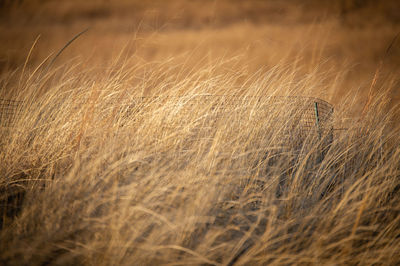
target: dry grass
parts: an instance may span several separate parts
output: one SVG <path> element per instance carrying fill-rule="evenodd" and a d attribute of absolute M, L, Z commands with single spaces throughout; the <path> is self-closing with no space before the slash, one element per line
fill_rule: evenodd
<path fill-rule="evenodd" d="M 29 264 L 138 265 L 174 264 L 248 265 L 329 264 L 400 264 L 400 168 L 398 88 L 398 41 L 393 42 L 390 52 L 384 53 L 399 29 L 393 9 L 383 4 L 352 7 L 358 1 L 349 1 L 351 13 L 337 17 L 341 7 L 334 1 L 327 7 L 315 1 L 217 1 L 155 1 L 148 5 L 139 1 L 87 1 L 78 5 L 76 1 L 42 1 L 28 0 L 19 5 L 2 5 L 0 23 L 0 98 L 20 100 L 12 125 L 0 115 L 0 264 L 19 265 Z M 334 121 L 325 121 L 321 111 L 320 132 L 314 124 L 306 130 L 299 118 L 305 114 L 304 108 L 310 108 L 308 100 L 291 96 L 318 97 L 334 104 Z M 54 56 L 74 36 L 88 27 L 89 31 L 81 36 L 54 60 Z M 376 10 L 369 24 L 359 18 Z"/>
<path fill-rule="evenodd" d="M 2 262 L 9 264 L 131 264 L 304 264 L 398 264 L 400 243 L 399 196 L 399 144 L 398 128 L 389 128 L 391 115 L 381 111 L 387 103 L 384 96 L 375 99 L 362 120 L 347 130 L 336 132 L 331 146 L 323 148 L 324 134 L 321 141 L 312 129 L 300 147 L 283 146 L 282 139 L 287 129 L 294 133 L 300 125 L 295 119 L 298 106 L 289 103 L 277 105 L 270 98 L 249 96 L 282 95 L 309 95 L 318 81 L 317 75 L 296 79 L 298 70 L 294 65 L 283 65 L 263 71 L 244 81 L 228 69 L 236 60 L 208 62 L 192 71 L 173 60 L 145 65 L 127 61 L 116 63 L 105 70 L 101 77 L 88 71 L 78 75 L 71 70 L 75 65 L 34 74 L 26 73 L 13 97 L 26 102 L 12 130 L 2 130 L 0 186 L 2 192 L 0 246 Z M 237 95 L 233 97 L 204 96 L 200 95 Z M 160 97 L 139 98 L 146 93 Z M 345 102 L 337 110 L 346 109 Z"/>
<path fill-rule="evenodd" d="M 182 62 L 192 69 L 200 59 L 242 56 L 248 77 L 262 68 L 271 68 L 282 62 L 296 61 L 300 54 L 302 59 L 301 66 L 307 66 L 300 75 L 306 75 L 318 65 L 320 71 L 341 72 L 342 87 L 335 89 L 327 99 L 334 104 L 342 102 L 342 96 L 350 92 L 350 88 L 359 88 L 363 97 L 353 110 L 360 113 L 367 99 L 372 77 L 387 48 L 400 29 L 396 13 L 399 9 L 397 0 L 384 1 L 374 5 L 370 0 L 358 7 L 351 4 L 358 5 L 355 0 L 323 2 L 310 0 L 304 1 L 292 0 L 282 1 L 236 1 L 220 0 L 190 1 L 178 0 L 149 2 L 120 0 L 112 1 L 94 0 L 83 3 L 76 1 L 47 1 L 25 0 L 20 4 L 1 9 L 0 22 L 0 75 L 8 75 L 23 65 L 35 38 L 40 37 L 27 65 L 27 69 L 33 69 L 52 53 L 53 55 L 75 35 L 89 27 L 89 31 L 63 53 L 56 63 L 61 65 L 75 57 L 87 63 L 81 69 L 109 64 L 129 42 L 129 56 L 134 57 L 144 64 L 159 60 L 164 61 L 179 54 L 186 53 L 191 55 L 189 59 L 182 57 Z M 393 46 L 382 67 L 377 87 L 381 87 L 386 80 L 393 79 L 395 83 L 390 96 L 394 106 L 399 100 L 398 86 L 399 56 L 399 44 L 397 40 Z M 348 2 L 348 10 L 344 16 L 341 11 L 341 2 Z"/>

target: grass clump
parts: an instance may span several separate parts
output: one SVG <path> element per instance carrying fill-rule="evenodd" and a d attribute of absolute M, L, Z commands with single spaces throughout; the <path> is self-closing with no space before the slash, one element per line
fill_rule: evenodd
<path fill-rule="evenodd" d="M 300 79 L 296 67 L 282 65 L 260 72 L 244 81 L 239 72 L 225 69 L 233 62 L 219 62 L 191 70 L 181 66 L 173 67 L 171 61 L 141 65 L 129 61 L 113 65 L 99 73 L 94 70 L 76 73 L 73 66 L 65 66 L 40 74 L 25 73 L 19 83 L 3 82 L 15 90 L 3 87 L 0 95 L 23 101 L 12 129 L 2 128 L 2 144 L 0 150 L 0 180 L 1 202 L 0 261 L 10 264 L 161 264 L 209 264 L 213 265 L 254 264 L 394 264 L 399 263 L 400 232 L 399 205 L 400 170 L 398 164 L 400 156 L 398 128 L 394 127 L 383 97 L 369 103 L 369 109 L 358 122 L 346 130 L 335 131 L 334 138 L 326 142 L 330 135 L 326 130 L 320 137 L 312 127 L 305 136 L 296 135 L 303 126 L 297 119 L 302 111 L 301 105 L 288 102 L 276 104 L 276 98 L 297 95 L 309 96 L 321 89 L 317 72 Z M 299 141 L 296 146 L 284 141 L 288 134 Z M 336 106 L 339 117 L 346 106 Z M 336 120 L 329 125 L 336 127 Z"/>

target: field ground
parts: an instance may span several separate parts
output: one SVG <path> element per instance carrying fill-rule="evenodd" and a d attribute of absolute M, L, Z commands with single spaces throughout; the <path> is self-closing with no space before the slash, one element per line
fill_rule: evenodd
<path fill-rule="evenodd" d="M 14 1 L 0 0 L 0 182 L 0 264 L 11 265 L 31 264 L 124 265 L 139 264 L 208 265 L 323 264 L 398 265 L 400 261 L 400 146 L 399 122 L 400 80 L 400 10 L 398 1 L 316 1 L 284 0 L 280 1 L 194 0 L 148 1 L 108 0 L 30 0 Z M 303 117 L 315 117 L 315 101 L 305 97 L 318 97 L 334 106 L 333 120 L 329 120 L 330 113 L 320 109 L 319 121 L 305 125 Z M 15 116 L 5 122 L 3 99 L 18 100 Z M 88 30 L 66 47 L 71 38 Z"/>

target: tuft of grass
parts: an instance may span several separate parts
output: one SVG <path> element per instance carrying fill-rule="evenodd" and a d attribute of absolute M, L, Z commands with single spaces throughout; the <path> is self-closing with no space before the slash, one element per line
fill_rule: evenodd
<path fill-rule="evenodd" d="M 0 261 L 9 264 L 87 264 L 91 265 L 126 264 L 209 264 L 213 265 L 318 264 L 399 264 L 400 231 L 399 208 L 400 167 L 399 128 L 392 123 L 392 115 L 396 110 L 387 111 L 387 101 L 384 94 L 370 101 L 362 119 L 343 130 L 336 130 L 332 141 L 326 142 L 330 135 L 324 132 L 320 137 L 312 127 L 304 137 L 297 134 L 304 128 L 297 118 L 303 113 L 302 105 L 285 102 L 276 103 L 276 97 L 309 96 L 322 89 L 318 69 L 300 79 L 298 66 L 284 64 L 262 70 L 245 80 L 229 67 L 235 64 L 235 59 L 209 61 L 192 69 L 174 63 L 176 59 L 142 64 L 122 59 L 99 73 L 95 70 L 75 72 L 76 65 L 65 65 L 45 72 L 40 66 L 33 74 L 23 75 L 12 97 L 24 101 L 12 130 L 1 130 L 0 163 Z M 339 117 L 349 107 L 350 99 L 334 107 Z M 288 136 L 299 141 L 294 146 L 284 140 Z M 0 95 L 10 95 L 10 90 L 3 87 Z M 325 88 L 337 87 L 328 83 Z"/>

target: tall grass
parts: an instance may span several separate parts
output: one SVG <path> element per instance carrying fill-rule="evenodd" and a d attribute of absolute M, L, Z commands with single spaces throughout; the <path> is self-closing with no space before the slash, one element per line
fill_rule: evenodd
<path fill-rule="evenodd" d="M 244 81 L 238 72 L 227 69 L 233 62 L 217 62 L 191 70 L 168 61 L 143 65 L 121 60 L 99 74 L 93 70 L 77 73 L 73 66 L 63 66 L 48 72 L 25 73 L 18 83 L 3 81 L 1 95 L 24 101 L 18 117 L 11 129 L 2 128 L 0 152 L 0 180 L 1 202 L 0 261 L 6 264 L 80 264 L 97 265 L 120 264 L 171 264 L 178 265 L 201 264 L 221 265 L 246 264 L 396 264 L 400 262 L 399 169 L 400 150 L 398 128 L 393 127 L 384 96 L 371 102 L 364 116 L 345 130 L 336 131 L 332 144 L 324 145 L 328 134 L 319 135 L 313 130 L 295 147 L 284 141 L 289 131 L 295 137 L 302 125 L 295 119 L 302 108 L 289 102 L 277 104 L 272 96 L 311 95 L 323 89 L 317 72 L 299 79 L 294 65 L 281 65 L 258 73 Z M 337 109 L 346 110 L 345 100 Z"/>

